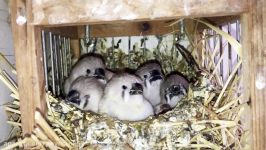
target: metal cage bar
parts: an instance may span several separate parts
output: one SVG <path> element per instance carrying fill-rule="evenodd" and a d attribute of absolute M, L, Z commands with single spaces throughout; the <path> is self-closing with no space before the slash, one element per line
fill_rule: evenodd
<path fill-rule="evenodd" d="M 42 30 L 41 32 L 43 56 L 44 75 L 45 77 L 45 90 L 47 91 L 51 91 L 53 95 L 58 96 L 62 95 L 63 91 L 63 88 L 64 80 L 68 75 L 70 71 L 71 65 L 71 57 L 70 42 L 70 38 L 64 37 L 60 35 L 54 34 L 51 32 L 47 32 L 49 31 Z"/>

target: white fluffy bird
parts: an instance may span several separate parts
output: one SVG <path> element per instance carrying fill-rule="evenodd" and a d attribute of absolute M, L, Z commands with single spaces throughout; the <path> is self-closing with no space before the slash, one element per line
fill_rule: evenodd
<path fill-rule="evenodd" d="M 144 83 L 144 95 L 151 103 L 154 107 L 159 104 L 161 100 L 160 95 L 160 89 L 161 83 L 162 83 L 164 78 L 163 73 L 161 66 L 158 61 L 153 60 L 147 62 L 142 65 L 136 70 L 136 74 L 140 77 L 141 77 Z"/>
<path fill-rule="evenodd" d="M 99 112 L 101 113 L 105 113 L 110 116 L 113 117 L 117 118 L 121 120 L 136 121 L 142 120 L 148 117 L 149 116 L 154 114 L 152 105 L 150 104 L 148 100 L 145 99 L 143 95 L 143 91 L 142 80 L 138 77 L 135 75 L 130 74 L 126 73 L 122 73 L 120 74 L 116 74 L 107 84 L 105 88 L 104 95 L 99 105 Z"/>
<path fill-rule="evenodd" d="M 79 77 L 74 81 L 70 87 L 70 90 L 67 96 L 66 97 L 66 101 L 70 103 L 76 107 L 82 110 L 96 112 L 94 113 L 98 113 L 98 108 L 99 102 L 102 97 L 104 89 L 104 88 L 103 84 L 99 82 L 96 78 L 92 77 L 88 77 L 83 76 Z"/>
<path fill-rule="evenodd" d="M 171 108 L 174 108 L 177 104 L 187 93 L 189 85 L 189 83 L 180 73 L 174 72 L 176 73 L 169 74 L 165 79 L 161 86 L 161 93 L 162 103 L 164 103 L 169 104 Z"/>
<path fill-rule="evenodd" d="M 105 84 L 107 79 L 106 76 L 106 71 L 104 61 L 100 55 L 89 53 L 90 54 L 83 55 L 73 67 L 68 78 L 65 80 L 64 85 L 64 91 L 67 96 L 70 87 L 72 83 L 73 82 L 79 77 L 82 76 L 92 76 L 96 78 L 101 82 L 104 84 Z"/>

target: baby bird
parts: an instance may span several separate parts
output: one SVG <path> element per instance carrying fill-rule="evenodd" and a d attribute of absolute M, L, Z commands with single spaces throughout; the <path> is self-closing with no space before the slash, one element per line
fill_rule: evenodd
<path fill-rule="evenodd" d="M 144 83 L 144 95 L 151 103 L 154 107 L 159 104 L 161 100 L 160 95 L 160 88 L 161 84 L 163 81 L 164 77 L 162 69 L 160 63 L 157 61 L 153 60 L 147 62 L 142 65 L 136 70 L 136 74 L 140 77 L 141 77 Z"/>
<path fill-rule="evenodd" d="M 66 102 L 68 102 L 70 103 L 81 110 L 87 111 L 91 111 L 97 113 L 98 113 L 98 108 L 99 102 L 103 94 L 104 89 L 104 85 L 99 82 L 96 78 L 92 77 L 79 76 L 75 81 L 74 81 L 70 87 L 70 90 L 67 96 L 66 97 Z"/>
<path fill-rule="evenodd" d="M 181 74 L 176 72 L 176 73 L 169 74 L 166 78 L 164 82 L 162 83 L 161 88 L 161 93 L 162 103 L 164 103 L 169 104 L 171 108 L 174 108 L 177 104 L 187 93 L 189 85 L 189 83 Z"/>
<path fill-rule="evenodd" d="M 143 91 L 142 80 L 138 77 L 135 75 L 130 74 L 126 73 L 119 73 L 121 74 L 117 74 L 108 82 L 104 91 L 104 95 L 99 105 L 99 112 L 101 113 L 105 113 L 111 117 L 115 117 L 121 120 L 136 121 L 142 120 L 148 117 L 149 116 L 154 114 L 152 105 L 150 104 L 148 100 L 145 99 L 143 95 Z"/>
<path fill-rule="evenodd" d="M 71 85 L 75 80 L 76 79 L 81 76 L 92 76 L 94 77 L 102 83 L 104 84 L 106 83 L 105 66 L 103 58 L 99 55 L 90 53 L 89 54 L 83 55 L 73 67 L 68 78 L 65 80 L 64 85 L 64 91 L 67 96 L 68 93 Z"/>

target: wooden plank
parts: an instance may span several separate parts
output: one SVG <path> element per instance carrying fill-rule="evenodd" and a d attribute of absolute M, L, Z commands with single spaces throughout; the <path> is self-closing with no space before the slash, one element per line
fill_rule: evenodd
<path fill-rule="evenodd" d="M 248 0 L 172 0 L 164 1 L 160 0 L 148 1 L 138 0 L 132 1 L 126 0 L 122 1 L 118 0 L 108 1 L 96 1 L 90 0 L 86 1 L 66 0 L 56 0 L 58 1 L 51 0 L 39 1 L 35 0 L 33 4 L 33 11 L 34 19 L 33 23 L 37 25 L 75 25 L 94 24 L 106 22 L 112 22 L 139 21 L 155 20 L 174 19 L 182 17 L 197 17 L 220 16 L 239 14 L 247 11 L 248 7 Z"/>
<path fill-rule="evenodd" d="M 20 101 L 21 105 L 20 106 L 23 135 L 28 134 L 32 132 L 35 123 L 34 118 L 34 114 L 36 107 L 42 107 L 41 102 L 44 98 L 44 81 L 42 72 L 43 72 L 42 68 L 41 59 L 41 52 L 38 46 L 40 43 L 40 38 L 38 32 L 36 32 L 34 26 L 30 24 L 31 18 L 31 13 L 27 13 L 27 23 L 19 26 L 16 22 L 16 18 L 20 15 L 26 15 L 26 10 L 31 11 L 31 1 L 19 0 L 11 1 L 11 19 L 13 38 L 15 50 L 16 65 L 18 85 L 19 89 Z"/>
<path fill-rule="evenodd" d="M 35 107 L 35 104 L 31 101 L 27 101 L 26 97 L 27 98 L 29 94 L 24 95 L 25 91 L 20 89 L 23 89 L 26 84 L 26 80 L 22 73 L 20 72 L 24 72 L 23 69 L 25 68 L 25 64 L 28 64 L 28 59 L 24 57 L 28 55 L 27 46 L 27 42 L 26 38 L 27 32 L 27 28 L 26 24 L 22 25 L 17 25 L 16 23 L 16 19 L 19 11 L 17 10 L 21 9 L 25 11 L 26 9 L 26 3 L 21 0 L 17 0 L 19 1 L 11 1 L 11 18 L 12 28 L 13 38 L 15 50 L 16 66 L 18 74 L 17 76 L 19 91 L 20 97 L 20 101 L 21 105 L 23 103 L 20 108 L 22 119 L 21 119 L 23 126 L 22 124 L 22 129 L 24 133 L 28 133 L 32 131 L 34 122 L 33 114 L 31 109 Z M 30 65 L 29 67 L 26 67 L 29 69 Z"/>
<path fill-rule="evenodd" d="M 27 38 L 30 43 L 29 46 L 27 46 L 31 51 L 30 57 L 32 58 L 31 64 L 33 65 L 32 77 L 35 77 L 36 81 L 33 85 L 28 85 L 31 86 L 30 88 L 34 91 L 33 101 L 37 102 L 36 103 L 36 107 L 43 113 L 46 113 L 47 107 L 46 99 L 45 84 L 45 80 L 43 62 L 43 52 L 42 45 L 41 32 L 42 28 L 33 26 L 30 25 L 31 28 L 33 28 L 33 35 L 31 39 L 29 39 Z"/>
<path fill-rule="evenodd" d="M 266 144 L 266 110 L 265 112 L 266 104 L 266 86 L 265 88 L 266 80 L 266 37 L 266 0 L 254 0 L 249 2 L 251 7 L 248 14 L 243 15 L 242 20 L 244 20 L 244 24 L 243 28 L 242 38 L 247 38 L 243 42 L 244 51 L 249 51 L 248 56 L 244 58 L 250 61 L 242 63 L 246 66 L 249 65 L 249 71 L 247 76 L 249 76 L 249 80 L 246 80 L 248 88 L 250 89 L 252 106 L 252 112 L 253 118 L 252 123 L 253 123 L 252 127 L 253 139 L 253 150 L 265 150 Z M 246 44 L 250 42 L 250 45 Z M 251 64 L 244 64 L 249 63 Z"/>
<path fill-rule="evenodd" d="M 71 53 L 73 54 L 73 58 L 71 59 L 78 59 L 80 56 L 80 45 L 79 40 L 75 39 L 76 40 L 70 40 L 70 47 L 72 52 Z"/>
<path fill-rule="evenodd" d="M 240 20 L 240 15 L 235 15 L 231 16 L 222 16 L 214 17 L 210 17 L 200 18 L 203 20 L 206 22 L 207 22 L 215 26 L 219 27 L 225 25 L 227 25 L 234 22 L 238 20 Z M 203 29 L 208 29 L 208 27 L 206 25 L 202 24 L 198 24 L 198 28 L 196 28 L 200 31 L 205 30 Z"/>
<path fill-rule="evenodd" d="M 239 15 L 235 15 L 233 16 L 228 16 L 214 17 L 210 17 L 204 18 L 205 20 L 216 26 L 228 25 L 226 24 L 231 23 L 235 21 L 240 19 L 240 16 Z"/>
<path fill-rule="evenodd" d="M 51 27 L 43 28 L 44 30 L 48 32 L 52 32 L 53 34 L 57 34 L 61 36 L 67 37 L 73 39 L 77 39 L 78 37 L 77 26 L 65 26 L 61 27 Z"/>
<path fill-rule="evenodd" d="M 169 20 L 165 21 L 155 21 L 135 22 L 128 22 L 122 23 L 108 24 L 104 24 L 90 25 L 91 35 L 93 37 L 112 37 L 127 36 L 131 36 L 150 35 L 161 35 L 172 32 L 173 31 L 172 27 L 168 26 L 175 20 Z M 78 37 L 80 38 L 84 38 L 85 32 L 85 26 L 78 26 Z"/>
<path fill-rule="evenodd" d="M 250 38 L 246 38 L 249 37 L 250 37 L 250 18 L 248 14 L 243 14 L 240 19 L 241 27 L 241 34 L 242 54 L 242 67 L 241 71 L 242 79 L 241 83 L 243 86 L 243 100 L 246 101 L 252 102 L 251 104 L 253 108 L 254 103 L 256 103 L 256 101 L 254 98 L 254 94 L 252 97 L 253 97 L 251 101 L 251 92 L 252 93 L 254 93 L 255 87 L 254 80 L 254 76 L 251 74 L 256 70 L 252 70 L 254 69 L 252 65 L 252 59 L 253 59 L 251 54 L 252 52 L 251 47 L 251 43 Z M 250 139 L 254 138 L 253 139 L 259 138 L 259 135 L 254 134 L 250 133 L 252 137 L 249 137 L 250 140 L 245 140 L 250 143 L 246 143 L 244 144 L 252 145 L 254 140 L 253 141 Z M 250 127 L 252 127 L 252 122 L 250 119 Z M 250 132 L 252 129 L 253 128 L 250 128 Z M 251 145 L 250 148 L 252 147 Z"/>

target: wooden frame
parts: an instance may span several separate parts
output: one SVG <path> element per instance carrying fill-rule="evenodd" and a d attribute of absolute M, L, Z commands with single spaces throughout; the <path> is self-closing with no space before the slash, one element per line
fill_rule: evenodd
<path fill-rule="evenodd" d="M 256 88 L 255 83 L 260 71 L 265 70 L 266 64 L 264 58 L 266 55 L 266 15 L 265 11 L 266 5 L 266 1 L 262 0 L 212 0 L 204 1 L 204 4 L 196 0 L 187 0 L 186 5 L 182 5 L 179 7 L 180 11 L 170 13 L 170 15 L 162 15 L 151 20 L 158 20 L 171 19 L 179 17 L 205 17 L 216 16 L 233 15 L 237 14 L 241 16 L 242 29 L 243 57 L 243 62 L 245 87 L 246 99 L 251 99 L 253 114 L 253 149 L 260 150 L 264 150 L 266 146 L 266 115 L 265 111 L 266 103 L 266 88 L 260 89 Z M 123 20 L 120 18 L 111 18 L 108 20 L 84 18 L 80 20 L 74 17 L 63 22 L 50 24 L 47 20 L 46 16 L 39 22 L 34 19 L 36 11 L 32 10 L 32 0 L 11 0 L 11 17 L 16 59 L 16 65 L 18 76 L 18 82 L 21 105 L 22 124 L 23 134 L 31 133 L 35 124 L 34 119 L 34 113 L 36 108 L 45 111 L 45 105 L 43 104 L 45 96 L 43 71 L 40 36 L 40 31 L 42 27 L 49 27 L 75 25 L 83 25 L 88 23 L 93 24 L 120 23 L 124 22 L 131 23 L 133 29 L 139 21 L 151 21 L 146 13 L 132 20 Z M 19 16 L 25 16 L 27 19 L 27 23 L 20 25 L 16 24 L 16 18 Z M 78 29 L 73 28 L 71 36 L 78 38 Z M 67 5 L 64 0 L 57 0 L 57 4 L 61 2 L 63 5 Z M 137 29 L 132 35 L 139 33 Z M 54 5 L 48 5 L 46 10 Z M 60 33 L 57 29 L 49 28 L 52 30 L 56 30 Z M 266 76 L 265 71 L 262 77 Z M 48 14 L 52 12 L 44 12 Z M 68 31 L 69 27 L 65 27 Z M 62 28 L 62 33 L 65 33 Z"/>

